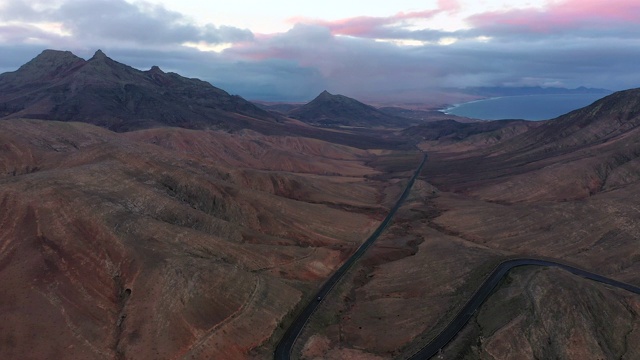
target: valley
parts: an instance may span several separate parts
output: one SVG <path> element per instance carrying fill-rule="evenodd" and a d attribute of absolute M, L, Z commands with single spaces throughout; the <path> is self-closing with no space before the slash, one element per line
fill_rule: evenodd
<path fill-rule="evenodd" d="M 2 179 L 2 287 L 15 289 L 3 297 L 4 334 L 13 334 L 7 354 L 34 353 L 46 357 L 64 353 L 68 356 L 128 356 L 129 352 L 147 357 L 240 355 L 268 341 L 283 319 L 375 226 L 402 187 L 370 178 L 380 172 L 365 164 L 374 155 L 362 150 L 331 146 L 333 152 L 317 151 L 327 145 L 313 141 L 242 137 L 212 133 L 207 140 L 214 150 L 195 147 L 202 135 L 170 129 L 154 133 L 154 137 L 180 139 L 203 153 L 188 154 L 190 147 L 174 150 L 169 142 L 159 145 L 146 143 L 149 133 L 116 134 L 90 125 L 22 120 L 0 122 L 8 159 Z M 26 334 L 36 328 L 47 335 L 45 342 Z M 240 169 L 238 162 L 249 163 L 260 159 L 260 166 Z M 263 327 L 248 332 L 241 330 L 259 320 Z M 283 154 L 294 150 L 297 155 L 282 162 Z M 68 333 L 53 330 L 66 327 Z M 73 352 L 63 349 L 73 344 Z M 67 344 L 57 349 L 54 343 Z"/>
<path fill-rule="evenodd" d="M 498 264 L 514 259 L 542 259 L 579 268 L 635 287 L 640 286 L 640 228 L 638 224 L 640 187 L 640 90 L 616 92 L 587 107 L 547 121 L 462 122 L 457 119 L 402 117 L 403 112 L 380 109 L 326 91 L 306 105 L 267 110 L 204 82 L 153 68 L 144 72 L 114 61 L 100 51 L 87 61 L 67 52 L 48 50 L 16 71 L 0 75 L 0 327 L 0 357 L 9 358 L 155 359 L 273 359 L 276 348 L 308 304 L 315 307 L 284 355 L 296 359 L 367 359 L 410 358 L 445 329 Z M 449 359 L 588 358 L 638 358 L 640 297 L 616 287 L 589 280 L 565 268 L 524 266 L 509 271 L 461 330 L 435 357 Z M 325 292 L 323 286 L 336 272 L 343 275 Z M 357 250 L 369 238 L 367 252 Z"/>

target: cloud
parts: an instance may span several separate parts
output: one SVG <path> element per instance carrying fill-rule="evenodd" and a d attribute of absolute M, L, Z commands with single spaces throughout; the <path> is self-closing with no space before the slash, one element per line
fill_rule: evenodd
<path fill-rule="evenodd" d="M 229 62 L 217 65 L 217 71 L 212 71 L 207 79 L 216 85 L 232 93 L 239 94 L 250 99 L 255 99 L 271 101 L 306 101 L 314 97 L 329 86 L 325 77 L 315 68 L 301 66 L 292 61 L 271 59 L 266 61 L 256 62 Z"/>
<path fill-rule="evenodd" d="M 164 7 L 143 2 L 132 4 L 122 0 L 67 0 L 55 6 L 44 7 L 38 2 L 19 0 L 4 6 L 0 19 L 7 21 L 19 20 L 26 23 L 35 23 L 44 22 L 61 24 L 61 28 L 77 41 L 86 43 L 117 44 L 127 43 L 140 46 L 178 46 L 186 42 L 215 44 L 248 41 L 253 40 L 253 35 L 249 30 L 226 26 L 217 27 L 211 24 L 203 26 L 196 25 L 182 14 L 168 10 Z M 25 38 L 30 34 L 25 32 Z"/>
<path fill-rule="evenodd" d="M 39 12 L 35 10 L 35 7 L 39 7 L 43 5 L 43 1 L 32 1 L 30 2 L 19 0 L 14 1 L 4 0 L 0 2 L 0 20 L 7 21 L 21 21 L 37 19 L 41 19 Z"/>
<path fill-rule="evenodd" d="M 442 11 L 439 10 L 431 10 L 427 11 L 413 12 L 406 13 L 402 12 L 395 15 L 387 17 L 357 17 L 344 19 L 333 21 L 328 21 L 312 20 L 307 22 L 322 26 L 330 29 L 331 33 L 335 35 L 344 35 L 368 38 L 375 38 L 386 28 L 403 22 L 408 20 L 421 19 L 429 19 Z"/>
<path fill-rule="evenodd" d="M 146 3 L 131 4 L 121 0 L 64 0 L 58 3 L 13 1 L 1 3 L 0 16 L 0 70 L 13 70 L 47 47 L 70 50 L 87 59 L 99 47 L 116 60 L 144 70 L 156 64 L 165 70 L 203 79 L 230 92 L 252 99 L 302 101 L 311 99 L 323 89 L 365 100 L 380 101 L 391 98 L 408 101 L 425 101 L 438 89 L 461 88 L 472 86 L 531 86 L 602 87 L 614 90 L 640 86 L 640 74 L 637 61 L 640 56 L 640 14 L 635 0 L 601 1 L 566 0 L 552 3 L 543 9 L 521 9 L 477 14 L 467 19 L 468 29 L 453 31 L 418 28 L 416 24 L 428 24 L 431 19 L 464 11 L 457 1 L 440 1 L 437 9 L 399 13 L 386 17 L 359 17 L 330 21 L 298 18 L 295 26 L 287 32 L 274 34 L 253 34 L 249 31 L 233 27 L 195 24 L 181 14 Z M 203 52 L 180 44 L 188 43 L 235 44 L 221 53 Z M 446 46 L 438 44 L 439 39 L 456 38 Z M 48 28 L 57 24 L 58 30 Z"/>
<path fill-rule="evenodd" d="M 299 23 L 288 32 L 260 38 L 255 42 L 227 50 L 226 55 L 248 61 L 262 61 L 266 59 L 278 59 L 318 70 L 323 77 L 330 91 L 379 100 L 395 95 L 413 96 L 415 101 L 439 88 L 482 86 L 562 86 L 571 87 L 586 86 L 618 89 L 639 86 L 640 78 L 636 59 L 640 56 L 640 37 L 629 38 L 628 33 L 616 38 L 599 31 L 591 33 L 578 30 L 567 30 L 563 33 L 541 34 L 518 23 L 513 25 L 516 29 L 494 27 L 493 23 L 476 23 L 474 28 L 452 32 L 433 30 L 412 30 L 403 26 L 397 19 L 418 17 L 417 12 L 385 18 L 355 18 L 329 22 L 312 21 L 308 24 Z M 448 36 L 457 38 L 457 42 L 445 47 L 431 42 L 421 46 L 406 46 L 373 41 L 383 35 L 392 39 L 432 40 Z M 500 13 L 505 19 L 517 12 Z M 560 14 L 547 14 L 543 16 L 555 18 Z M 491 36 L 490 40 L 477 38 L 483 35 Z M 574 24 L 582 24 L 585 20 L 575 20 Z M 558 12 L 572 4 L 565 3 Z M 530 22 L 532 26 L 535 22 L 534 16 Z"/>
<path fill-rule="evenodd" d="M 316 69 L 329 91 L 348 94 L 359 94 L 368 98 L 382 97 L 386 94 L 404 89 L 430 89 L 436 86 L 436 82 L 440 80 L 437 75 L 438 69 L 434 66 L 425 66 L 425 53 L 418 49 L 407 49 L 393 44 L 376 42 L 370 39 L 365 39 L 332 35 L 331 30 L 323 26 L 298 24 L 288 32 L 265 38 L 253 43 L 227 50 L 225 56 L 250 62 L 258 62 L 267 59 L 278 59 L 303 68 Z"/>
<path fill-rule="evenodd" d="M 444 13 L 452 13 L 460 10 L 460 4 L 455 0 L 440 0 L 436 9 L 420 11 L 400 12 L 388 17 L 375 17 L 365 16 L 349 18 L 331 21 L 326 21 L 317 19 L 297 18 L 290 19 L 291 22 L 312 25 L 316 25 L 324 27 L 330 30 L 331 34 L 373 39 L 390 39 L 437 40 L 446 34 L 445 32 L 433 30 L 409 31 L 405 30 L 406 26 L 410 24 L 414 21 L 422 21 L 429 20 Z"/>
<path fill-rule="evenodd" d="M 112 49 L 107 55 L 119 61 L 140 69 L 147 69 L 154 65 L 158 65 L 165 71 L 176 72 L 183 76 L 200 78 L 232 94 L 238 94 L 246 98 L 277 101 L 305 101 L 316 96 L 320 92 L 325 89 L 327 85 L 322 74 L 315 68 L 302 66 L 290 60 L 280 59 L 269 59 L 261 61 L 240 61 L 228 58 L 220 54 L 199 51 L 195 49 L 185 49 L 181 51 L 134 49 Z"/>
<path fill-rule="evenodd" d="M 0 25 L 0 42 L 9 43 L 28 42 L 24 40 L 33 39 L 52 40 L 58 37 L 57 36 L 39 28 L 28 24 L 9 24 L 5 25 Z"/>
<path fill-rule="evenodd" d="M 547 9 L 521 9 L 499 12 L 490 12 L 476 15 L 469 17 L 468 21 L 474 28 L 482 30 L 485 34 L 506 36 L 511 35 L 521 35 L 525 34 L 543 36 L 558 36 L 572 34 L 579 36 L 597 37 L 612 36 L 636 37 L 640 28 L 640 3 L 636 0 L 590 1 L 580 0 L 566 0 L 552 4 Z"/>

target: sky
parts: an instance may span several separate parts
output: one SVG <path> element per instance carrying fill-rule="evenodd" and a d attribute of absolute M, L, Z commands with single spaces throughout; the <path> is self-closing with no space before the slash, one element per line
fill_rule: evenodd
<path fill-rule="evenodd" d="M 621 90 L 640 86 L 640 0 L 399 0 L 388 1 L 332 0 L 315 1 L 285 0 L 237 0 L 233 1 L 157 0 L 0 0 L 0 72 L 13 71 L 45 49 L 69 50 L 88 60 L 98 48 L 115 60 L 143 70 L 157 64 L 164 70 L 202 79 L 229 92 L 253 100 L 284 101 L 308 101 L 324 90 L 378 103 L 432 103 L 437 95 L 469 87 L 490 86 L 594 87 Z"/>

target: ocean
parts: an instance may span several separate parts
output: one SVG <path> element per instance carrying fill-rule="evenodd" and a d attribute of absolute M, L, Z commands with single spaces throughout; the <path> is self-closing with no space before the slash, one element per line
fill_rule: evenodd
<path fill-rule="evenodd" d="M 588 105 L 608 94 L 572 94 L 552 95 L 546 94 L 544 95 L 507 96 L 474 101 L 453 106 L 443 110 L 443 113 L 466 117 L 487 120 L 515 119 L 534 120 L 532 121 L 551 119 Z"/>

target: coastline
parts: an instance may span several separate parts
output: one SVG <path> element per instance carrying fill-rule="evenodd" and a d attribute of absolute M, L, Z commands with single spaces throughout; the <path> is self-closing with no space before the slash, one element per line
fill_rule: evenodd
<path fill-rule="evenodd" d="M 448 115 L 456 115 L 449 112 L 449 111 L 454 109 L 462 105 L 470 104 L 480 102 L 486 101 L 494 99 L 499 99 L 504 97 L 506 96 L 501 96 L 499 97 L 494 97 L 482 98 L 470 101 L 460 103 L 450 104 L 446 104 L 444 108 L 436 109 L 436 111 L 438 111 Z"/>
<path fill-rule="evenodd" d="M 538 121 L 551 119 L 588 105 L 608 95 L 604 94 L 587 93 L 585 94 L 534 94 L 491 97 L 445 106 L 437 110 L 443 114 L 457 116 L 486 120 L 521 119 L 531 121 Z"/>

